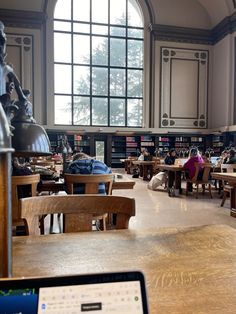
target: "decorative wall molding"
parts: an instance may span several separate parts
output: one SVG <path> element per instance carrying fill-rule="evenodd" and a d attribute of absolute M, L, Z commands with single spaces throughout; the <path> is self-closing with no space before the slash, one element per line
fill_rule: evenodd
<path fill-rule="evenodd" d="M 34 88 L 33 81 L 34 83 L 33 76 L 33 35 L 17 34 L 9 34 L 8 32 L 7 37 L 7 48 L 6 46 L 7 54 L 6 61 L 9 63 L 14 62 L 12 65 L 20 81 L 21 85 L 23 89 L 29 89 L 31 93 L 31 99 L 34 104 Z"/>
<path fill-rule="evenodd" d="M 161 66 L 160 101 L 161 106 L 160 115 L 160 128 L 177 128 L 206 129 L 207 127 L 208 76 L 208 60 L 209 56 L 207 50 L 202 50 L 184 49 L 168 47 L 161 47 Z M 188 86 L 191 87 L 189 90 Z"/>
<path fill-rule="evenodd" d="M 41 29 L 42 25 L 46 22 L 47 18 L 47 15 L 43 12 L 28 11 L 14 10 L 4 9 L 0 9 L 0 21 L 2 21 L 6 27 L 28 28 L 39 29 Z"/>
<path fill-rule="evenodd" d="M 212 37 L 211 35 L 211 31 L 209 30 L 191 28 L 179 27 L 171 26 L 158 24 L 154 24 L 149 26 L 150 31 L 153 33 L 155 41 L 156 40 L 161 41 L 182 42 L 186 43 L 203 44 L 212 45 L 213 43 Z"/>
<path fill-rule="evenodd" d="M 165 25 L 157 24 L 153 24 L 149 26 L 149 28 L 153 35 L 155 40 L 162 41 L 180 42 L 198 44 L 202 44 L 213 45 L 220 41 L 226 36 L 236 31 L 236 12 L 230 16 L 226 17 L 211 30 L 192 28 L 180 27 Z"/>

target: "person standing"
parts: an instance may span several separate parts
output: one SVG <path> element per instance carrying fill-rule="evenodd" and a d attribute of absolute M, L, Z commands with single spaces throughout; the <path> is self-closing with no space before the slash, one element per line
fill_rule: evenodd
<path fill-rule="evenodd" d="M 171 149 L 167 154 L 167 155 L 164 160 L 164 163 L 168 165 L 174 165 L 175 163 L 176 158 L 177 158 L 175 149 Z M 171 197 L 171 190 L 173 187 L 175 179 L 175 172 L 169 170 L 168 173 L 168 192 Z"/>

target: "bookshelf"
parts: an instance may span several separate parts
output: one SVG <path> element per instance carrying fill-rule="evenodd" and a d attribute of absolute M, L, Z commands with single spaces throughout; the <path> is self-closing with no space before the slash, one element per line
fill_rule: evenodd
<path fill-rule="evenodd" d="M 112 136 L 111 155 L 111 166 L 115 168 L 116 167 L 122 167 L 122 162 L 119 160 L 122 159 L 126 159 L 126 137 L 124 136 Z"/>

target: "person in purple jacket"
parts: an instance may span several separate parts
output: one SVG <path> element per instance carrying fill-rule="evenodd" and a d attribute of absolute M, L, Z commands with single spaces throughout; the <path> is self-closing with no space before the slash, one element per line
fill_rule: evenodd
<path fill-rule="evenodd" d="M 188 159 L 183 166 L 183 168 L 186 172 L 186 178 L 190 178 L 191 179 L 194 177 L 196 169 L 194 165 L 196 162 L 199 163 L 204 163 L 204 161 L 196 147 L 192 147 L 190 150 L 189 157 Z M 188 191 L 192 192 L 192 184 L 188 184 Z M 203 172 L 202 174 L 201 168 L 198 175 L 198 179 L 201 179 Z"/>

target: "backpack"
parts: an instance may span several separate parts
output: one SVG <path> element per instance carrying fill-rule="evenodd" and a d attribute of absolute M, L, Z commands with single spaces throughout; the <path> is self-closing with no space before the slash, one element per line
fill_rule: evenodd
<path fill-rule="evenodd" d="M 159 173 L 153 176 L 151 180 L 150 180 L 148 184 L 148 188 L 152 190 L 156 190 L 159 186 L 161 186 L 167 182 L 167 176 L 166 172 L 159 172 Z"/>

